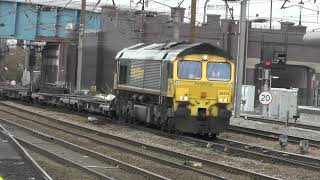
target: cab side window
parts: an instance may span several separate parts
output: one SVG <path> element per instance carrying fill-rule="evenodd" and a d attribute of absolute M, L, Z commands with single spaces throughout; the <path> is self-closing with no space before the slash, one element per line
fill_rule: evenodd
<path fill-rule="evenodd" d="M 198 61 L 180 61 L 178 64 L 178 77 L 181 79 L 198 80 L 200 80 L 202 76 L 202 63 Z"/>
<path fill-rule="evenodd" d="M 173 77 L 173 64 L 171 63 L 167 63 L 167 69 L 168 75 L 168 79 L 172 79 Z"/>

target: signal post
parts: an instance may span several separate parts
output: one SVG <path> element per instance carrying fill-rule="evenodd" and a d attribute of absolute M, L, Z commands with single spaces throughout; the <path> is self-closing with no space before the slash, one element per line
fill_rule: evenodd
<path fill-rule="evenodd" d="M 264 92 L 269 92 L 270 90 L 270 69 L 263 69 L 264 74 L 263 79 L 263 92 L 260 93 L 262 94 Z M 270 103 L 263 104 L 260 98 L 260 102 L 262 103 L 262 116 L 264 117 L 268 117 L 268 104 Z"/>
<path fill-rule="evenodd" d="M 263 82 L 262 91 L 260 94 L 259 99 L 262 105 L 262 116 L 264 117 L 268 117 L 268 106 L 271 102 L 272 98 L 272 96 L 270 92 L 271 70 L 272 63 L 273 57 L 273 52 L 272 47 L 264 47 L 261 53 L 261 61 L 263 69 L 263 76 L 262 80 Z"/>

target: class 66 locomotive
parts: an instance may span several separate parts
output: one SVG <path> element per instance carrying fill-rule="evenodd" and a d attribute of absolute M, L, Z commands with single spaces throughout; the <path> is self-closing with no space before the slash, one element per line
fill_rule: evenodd
<path fill-rule="evenodd" d="M 166 131 L 175 132 L 215 135 L 226 130 L 229 123 L 233 106 L 234 83 L 235 69 L 234 64 L 229 56 L 222 50 L 208 43 L 197 43 L 176 42 L 172 43 L 152 44 L 145 44 L 141 43 L 127 48 L 119 52 L 116 57 L 116 67 L 114 79 L 114 86 L 116 97 L 114 101 L 115 113 L 118 118 L 129 122 L 140 123 L 158 127 Z"/>

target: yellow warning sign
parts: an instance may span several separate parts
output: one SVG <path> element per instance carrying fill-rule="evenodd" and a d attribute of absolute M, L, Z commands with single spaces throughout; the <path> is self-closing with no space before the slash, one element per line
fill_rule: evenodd
<path fill-rule="evenodd" d="M 134 65 L 133 64 L 131 68 L 131 72 L 130 74 L 132 78 L 136 80 L 141 79 L 143 79 L 144 73 L 144 69 L 143 69 L 140 67 Z"/>

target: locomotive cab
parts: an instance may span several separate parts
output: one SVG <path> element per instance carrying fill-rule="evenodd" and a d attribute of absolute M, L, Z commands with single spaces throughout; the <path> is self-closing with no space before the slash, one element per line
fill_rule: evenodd
<path fill-rule="evenodd" d="M 173 111 L 175 122 L 175 128 L 181 131 L 182 130 L 194 133 L 198 133 L 205 134 L 205 133 L 214 134 L 224 131 L 229 123 L 229 120 L 231 116 L 231 110 L 233 103 L 233 98 L 234 64 L 225 58 L 213 55 L 201 54 L 196 54 L 194 55 L 190 55 L 179 58 L 174 62 L 173 77 L 169 84 L 169 96 L 172 96 L 174 100 L 173 102 L 174 106 Z"/>

